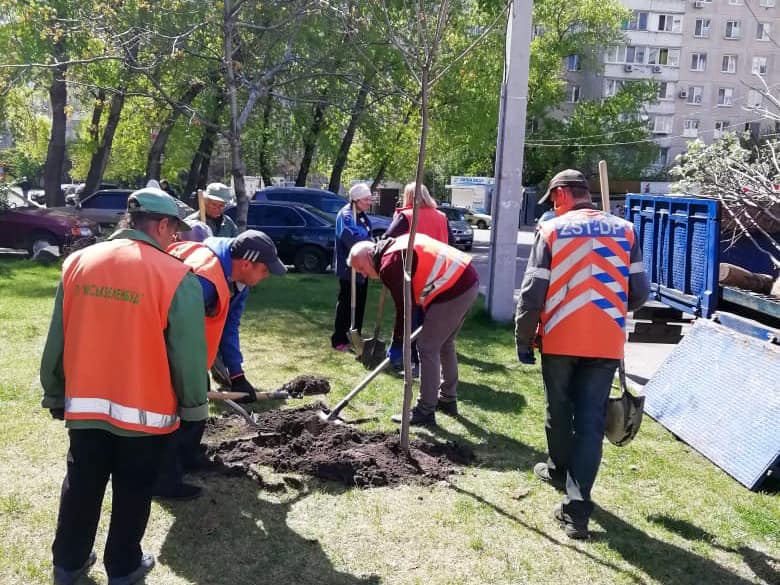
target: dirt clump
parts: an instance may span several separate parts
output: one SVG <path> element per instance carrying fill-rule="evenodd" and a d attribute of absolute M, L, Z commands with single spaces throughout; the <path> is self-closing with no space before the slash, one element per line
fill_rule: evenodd
<path fill-rule="evenodd" d="M 328 394 L 330 391 L 330 385 L 327 379 L 319 376 L 305 375 L 300 375 L 281 386 L 279 390 L 287 392 L 291 397 L 299 397 L 313 395 Z"/>
<path fill-rule="evenodd" d="M 443 480 L 474 458 L 468 448 L 453 442 L 437 443 L 415 440 L 411 442 L 409 458 L 401 451 L 399 435 L 379 432 L 365 432 L 347 425 L 328 424 L 316 437 L 306 430 L 306 422 L 324 405 L 315 404 L 298 408 L 257 413 L 260 430 L 250 431 L 237 416 L 231 415 L 209 420 L 206 431 L 207 453 L 226 473 L 234 474 L 238 468 L 248 473 L 253 465 L 267 465 L 279 472 L 299 472 L 319 478 L 338 482 L 350 487 L 366 487 L 393 486 L 403 484 L 430 484 Z M 243 424 L 243 434 L 239 436 L 238 430 Z"/>

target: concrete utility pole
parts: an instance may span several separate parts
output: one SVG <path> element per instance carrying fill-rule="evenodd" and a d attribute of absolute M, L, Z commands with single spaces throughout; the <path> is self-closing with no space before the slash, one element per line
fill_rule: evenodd
<path fill-rule="evenodd" d="M 522 178 L 529 68 L 530 47 L 532 27 L 532 0 L 514 0 L 510 9 L 506 37 L 506 50 L 504 76 L 501 92 L 495 174 L 496 180 L 496 189 L 491 208 L 492 218 L 491 245 L 489 259 L 490 274 L 487 293 L 488 309 L 492 318 L 497 321 L 508 322 L 513 318 L 513 293 L 515 285 L 517 249 L 517 233 L 523 193 Z"/>

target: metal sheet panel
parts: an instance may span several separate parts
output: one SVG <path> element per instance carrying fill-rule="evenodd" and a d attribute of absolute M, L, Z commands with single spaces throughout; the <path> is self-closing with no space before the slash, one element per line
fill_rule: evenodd
<path fill-rule="evenodd" d="M 768 470 L 780 459 L 780 346 L 738 333 L 711 321 L 698 319 L 685 337 L 644 387 L 646 397 L 645 412 L 748 488 L 757 489 Z"/>

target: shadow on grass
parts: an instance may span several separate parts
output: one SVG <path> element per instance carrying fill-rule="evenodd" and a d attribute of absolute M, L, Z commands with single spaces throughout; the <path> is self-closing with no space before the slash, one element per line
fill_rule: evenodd
<path fill-rule="evenodd" d="M 256 583 L 359 585 L 380 585 L 380 578 L 374 575 L 364 578 L 337 571 L 317 540 L 305 538 L 288 526 L 287 517 L 292 507 L 308 493 L 305 485 L 297 480 L 294 485 L 303 489 L 295 495 L 278 502 L 264 499 L 268 491 L 287 492 L 286 484 L 264 485 L 242 475 L 231 477 L 209 474 L 207 491 L 198 501 L 186 503 L 164 503 L 165 507 L 175 518 L 160 551 L 160 559 L 178 576 L 195 585 L 228 585 Z"/>
<path fill-rule="evenodd" d="M 714 562 L 680 547 L 655 538 L 641 531 L 610 512 L 597 506 L 593 518 L 604 528 L 605 533 L 596 537 L 627 561 L 650 577 L 653 581 L 670 585 L 698 585 L 705 583 L 712 585 L 747 585 L 755 581 L 746 579 Z M 742 554 L 745 561 L 753 570 L 757 576 L 769 583 L 778 583 L 778 574 L 769 564 L 770 559 L 761 553 L 748 548 L 732 549 L 722 548 L 713 543 L 714 537 L 699 528 L 682 521 L 661 516 L 656 520 L 651 519 L 688 539 L 705 540 L 710 544 L 725 551 Z"/>
<path fill-rule="evenodd" d="M 504 364 L 484 361 L 459 352 L 458 355 L 458 363 L 464 365 L 469 366 L 481 373 L 499 373 L 503 374 L 508 372 L 508 367 Z"/>
<path fill-rule="evenodd" d="M 526 401 L 523 395 L 518 393 L 502 390 L 497 390 L 489 386 L 481 384 L 474 384 L 467 382 L 459 381 L 458 386 L 458 400 L 461 402 L 467 402 L 475 405 L 486 411 L 494 411 L 508 413 L 519 414 L 526 405 Z"/>
<path fill-rule="evenodd" d="M 756 576 L 769 584 L 780 583 L 780 572 L 771 566 L 773 562 L 777 563 L 778 559 L 774 559 L 759 551 L 744 546 L 735 548 L 718 545 L 716 536 L 703 529 L 684 520 L 670 517 L 666 515 L 650 515 L 647 520 L 662 526 L 668 530 L 690 541 L 701 541 L 722 551 L 740 555 Z"/>

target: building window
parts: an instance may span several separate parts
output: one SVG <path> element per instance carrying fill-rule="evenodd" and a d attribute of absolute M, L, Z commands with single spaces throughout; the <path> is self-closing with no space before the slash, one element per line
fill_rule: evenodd
<path fill-rule="evenodd" d="M 653 120 L 653 127 L 652 132 L 656 134 L 670 134 L 673 128 L 673 124 L 674 116 L 655 116 Z"/>
<path fill-rule="evenodd" d="M 675 88 L 675 82 L 661 82 L 657 85 L 659 86 L 658 97 L 659 100 L 668 100 L 674 98 Z"/>
<path fill-rule="evenodd" d="M 737 65 L 737 55 L 728 55 L 723 55 L 722 60 L 721 73 L 736 73 Z"/>
<path fill-rule="evenodd" d="M 534 27 L 533 34 L 534 38 L 537 38 L 543 36 L 545 31 L 544 32 L 544 28 L 540 25 L 535 25 Z"/>
<path fill-rule="evenodd" d="M 678 33 L 681 32 L 682 22 L 682 18 L 680 15 L 660 14 L 658 16 L 658 24 L 657 31 L 672 32 Z"/>
<path fill-rule="evenodd" d="M 617 79 L 606 79 L 605 82 L 604 97 L 611 97 L 617 94 L 619 90 L 623 87 L 625 81 Z"/>
<path fill-rule="evenodd" d="M 708 18 L 700 18 L 695 21 L 694 33 L 694 37 L 705 38 L 709 37 L 709 33 L 711 20 Z"/>
<path fill-rule="evenodd" d="M 579 71 L 581 70 L 581 65 L 580 56 L 576 54 L 566 56 L 565 60 L 566 66 L 566 70 L 570 72 Z"/>
<path fill-rule="evenodd" d="M 730 39 L 738 39 L 742 37 L 741 28 L 741 21 L 737 20 L 727 20 L 725 26 L 725 38 Z"/>
<path fill-rule="evenodd" d="M 576 103 L 580 101 L 580 85 L 569 85 L 567 89 L 567 101 L 570 103 Z"/>
<path fill-rule="evenodd" d="M 698 136 L 699 120 L 695 119 L 685 119 L 684 124 L 683 137 L 689 137 L 694 138 Z"/>
<path fill-rule="evenodd" d="M 722 137 L 729 127 L 730 125 L 728 121 L 715 121 L 715 127 L 713 135 L 713 139 L 718 139 Z"/>
<path fill-rule="evenodd" d="M 645 47 L 641 47 L 627 46 L 626 49 L 625 58 L 625 62 L 629 64 L 644 64 Z"/>
<path fill-rule="evenodd" d="M 759 91 L 755 90 L 749 90 L 746 105 L 749 107 L 761 107 L 763 104 L 763 96 Z"/>
<path fill-rule="evenodd" d="M 693 104 L 698 105 L 702 103 L 703 99 L 703 86 L 689 86 L 688 90 L 687 99 L 687 104 Z"/>
<path fill-rule="evenodd" d="M 741 0 L 728 0 L 728 4 L 731 5 L 743 5 L 745 1 Z"/>
<path fill-rule="evenodd" d="M 754 74 L 762 75 L 762 76 L 767 74 L 767 57 L 763 56 L 757 56 L 752 58 L 752 64 L 751 73 Z"/>
<path fill-rule="evenodd" d="M 733 106 L 733 95 L 734 91 L 733 88 L 719 88 L 718 93 L 717 106 Z"/>
<path fill-rule="evenodd" d="M 631 17 L 628 21 L 624 21 L 622 26 L 623 30 L 633 30 L 646 31 L 648 27 L 648 21 L 649 13 L 644 11 L 634 11 Z"/>
<path fill-rule="evenodd" d="M 666 167 L 668 163 L 669 157 L 669 152 L 670 150 L 668 146 L 660 148 L 658 157 L 655 163 L 655 165 L 662 167 Z"/>
<path fill-rule="evenodd" d="M 771 29 L 771 23 L 763 23 L 759 22 L 757 25 L 757 34 L 756 36 L 757 40 L 766 41 L 770 41 Z"/>
<path fill-rule="evenodd" d="M 704 72 L 706 69 L 707 53 L 695 52 L 691 54 L 691 65 L 690 67 L 692 71 Z"/>
<path fill-rule="evenodd" d="M 758 4 L 762 7 L 769 8 L 775 7 L 776 3 L 776 0 L 760 0 Z"/>

